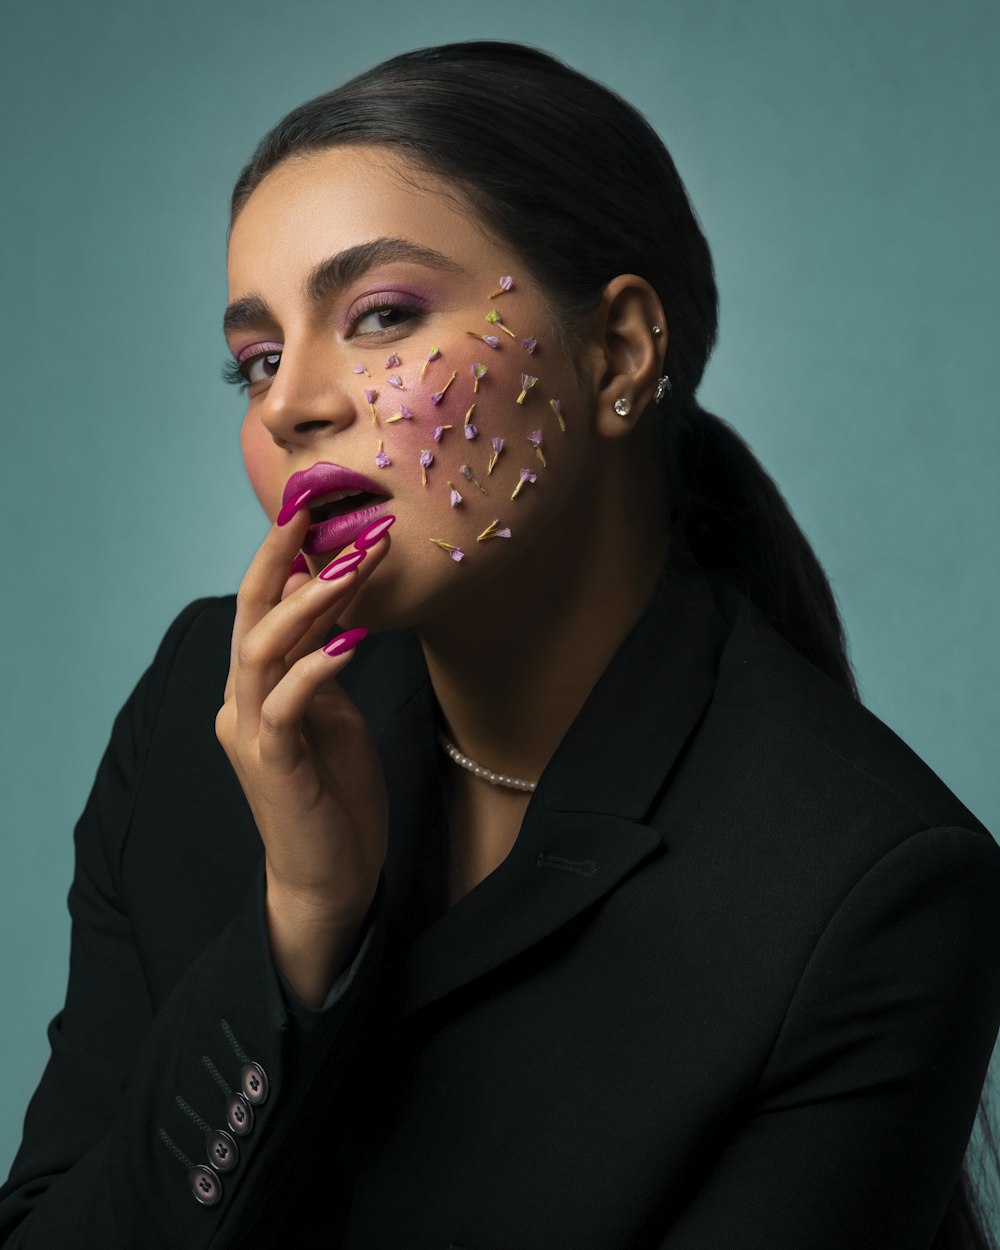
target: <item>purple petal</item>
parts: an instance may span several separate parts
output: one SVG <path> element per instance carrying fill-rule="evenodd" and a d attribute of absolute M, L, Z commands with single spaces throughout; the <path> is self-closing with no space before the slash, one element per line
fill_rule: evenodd
<path fill-rule="evenodd" d="M 482 336 L 482 339 L 487 345 L 494 349 L 500 349 L 500 340 L 498 336 L 490 335 L 486 335 Z"/>
<path fill-rule="evenodd" d="M 510 529 L 505 527 L 505 528 L 495 531 L 495 536 L 507 538 L 511 538 L 511 533 Z"/>
<path fill-rule="evenodd" d="M 394 353 L 387 358 L 385 365 L 385 368 L 391 368 L 398 367 L 401 363 L 400 357 Z"/>
<path fill-rule="evenodd" d="M 399 410 L 404 419 L 412 419 L 413 415 L 412 411 L 407 408 L 406 406 L 401 404 Z"/>
<path fill-rule="evenodd" d="M 523 389 L 529 389 L 537 383 L 538 378 L 527 374 L 521 374 L 521 384 Z"/>
<path fill-rule="evenodd" d="M 469 440 L 471 440 L 477 437 L 479 432 L 477 428 L 474 424 L 470 423 L 464 426 L 465 437 Z"/>
<path fill-rule="evenodd" d="M 456 547 L 453 551 L 449 552 L 449 554 L 453 560 L 457 562 L 460 561 L 464 558 L 464 554 L 461 549 Z"/>
<path fill-rule="evenodd" d="M 450 497 L 451 506 L 455 507 L 462 502 L 462 495 L 456 490 L 452 489 Z"/>
<path fill-rule="evenodd" d="M 503 449 L 504 445 L 504 441 L 503 437 L 494 437 L 490 439 L 490 441 L 493 451 L 499 454 Z"/>
<path fill-rule="evenodd" d="M 540 446 L 542 441 L 542 434 L 541 430 L 537 430 L 530 433 L 526 436 L 526 440 L 536 447 Z"/>
<path fill-rule="evenodd" d="M 528 353 L 533 355 L 536 350 L 538 345 L 537 340 L 533 336 L 522 340 L 522 345 Z"/>
<path fill-rule="evenodd" d="M 428 450 L 422 450 L 420 455 L 419 462 L 422 467 L 428 467 L 433 463 L 434 459 L 433 453 Z"/>
<path fill-rule="evenodd" d="M 431 395 L 430 400 L 433 405 L 438 406 L 442 403 L 444 396 L 444 392 L 442 391 Z"/>
<path fill-rule="evenodd" d="M 388 454 L 383 451 L 377 453 L 375 457 L 375 462 L 377 467 L 382 468 L 389 467 L 392 463 L 391 459 Z"/>
<path fill-rule="evenodd" d="M 365 364 L 356 364 L 352 370 L 355 374 L 364 374 L 367 372 Z"/>
<path fill-rule="evenodd" d="M 537 480 L 537 474 L 530 470 L 521 468 L 520 473 L 520 481 L 533 482 Z"/>
<path fill-rule="evenodd" d="M 371 388 L 365 388 L 365 396 L 368 403 L 373 404 L 377 397 L 377 391 Z"/>
<path fill-rule="evenodd" d="M 508 292 L 513 288 L 514 280 L 512 276 L 507 275 L 501 277 L 498 284 L 501 290 Z"/>
<path fill-rule="evenodd" d="M 432 437 L 436 443 L 440 443 L 446 428 L 443 426 L 433 428 Z"/>
<path fill-rule="evenodd" d="M 387 379 L 388 383 L 394 387 L 400 389 L 405 389 L 401 378 L 396 374 L 391 374 Z"/>

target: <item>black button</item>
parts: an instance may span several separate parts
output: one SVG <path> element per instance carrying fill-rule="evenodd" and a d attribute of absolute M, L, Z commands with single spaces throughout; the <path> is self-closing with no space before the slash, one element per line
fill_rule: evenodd
<path fill-rule="evenodd" d="M 263 1104 L 267 1099 L 269 1091 L 269 1084 L 267 1076 L 263 1068 L 257 1062 L 249 1062 L 242 1067 L 240 1075 L 242 1092 L 251 1105 L 256 1106 Z"/>
<path fill-rule="evenodd" d="M 198 1202 L 207 1206 L 214 1206 L 219 1202 L 222 1196 L 221 1180 L 211 1169 L 202 1165 L 196 1165 L 188 1174 L 189 1184 L 193 1195 Z"/>
<path fill-rule="evenodd" d="M 238 1164 L 239 1152 L 235 1139 L 228 1133 L 223 1130 L 213 1130 L 207 1134 L 206 1143 L 206 1148 L 209 1161 L 212 1167 L 219 1172 L 225 1173 L 230 1171 Z"/>
<path fill-rule="evenodd" d="M 238 1136 L 246 1136 L 252 1131 L 254 1118 L 253 1109 L 241 1093 L 235 1093 L 230 1096 L 226 1103 L 226 1117 L 229 1128 Z"/>

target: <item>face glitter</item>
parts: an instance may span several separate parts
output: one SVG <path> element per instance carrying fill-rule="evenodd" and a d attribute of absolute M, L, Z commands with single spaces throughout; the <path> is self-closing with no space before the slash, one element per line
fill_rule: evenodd
<path fill-rule="evenodd" d="M 419 462 L 421 469 L 422 481 L 424 486 L 428 486 L 427 469 L 434 461 L 434 456 L 431 451 L 424 449 L 420 453 Z"/>
<path fill-rule="evenodd" d="M 432 439 L 439 444 L 445 431 L 454 427 L 450 424 L 435 427 L 432 433 Z"/>
<path fill-rule="evenodd" d="M 455 487 L 453 483 L 449 480 L 448 485 L 451 491 L 450 502 L 452 507 L 457 507 L 462 501 L 463 497 Z"/>
<path fill-rule="evenodd" d="M 400 390 L 404 390 L 406 389 L 402 380 L 398 374 L 390 374 L 387 379 L 388 383 L 395 388 Z"/>
<path fill-rule="evenodd" d="M 440 350 L 435 346 L 430 351 L 423 365 L 418 380 L 423 381 L 430 363 L 440 358 L 441 354 Z"/>
<path fill-rule="evenodd" d="M 525 400 L 529 391 L 538 383 L 538 378 L 527 374 L 521 374 L 521 381 L 522 390 L 515 403 L 523 406 Z"/>
<path fill-rule="evenodd" d="M 401 404 L 399 411 L 391 417 L 387 419 L 386 424 L 394 423 L 404 419 L 409 420 L 413 418 L 413 413 L 406 406 Z"/>
<path fill-rule="evenodd" d="M 532 337 L 521 340 L 521 344 L 527 352 L 528 354 L 533 355 L 537 349 L 538 345 L 538 340 Z"/>
<path fill-rule="evenodd" d="M 541 430 L 537 430 L 530 433 L 526 436 L 526 440 L 534 447 L 536 455 L 540 461 L 543 467 L 547 467 L 547 463 L 544 454 L 541 449 L 542 438 L 542 434 Z"/>
<path fill-rule="evenodd" d="M 386 369 L 393 368 L 400 366 L 401 360 L 397 353 L 392 353 L 387 359 L 384 366 Z"/>
<path fill-rule="evenodd" d="M 496 517 L 482 533 L 477 536 L 477 541 L 480 542 L 492 538 L 511 538 L 511 532 L 509 528 L 497 528 L 500 524 L 500 519 Z"/>
<path fill-rule="evenodd" d="M 508 275 L 500 277 L 498 287 L 489 297 L 492 299 L 510 291 L 514 285 L 514 280 L 512 276 Z"/>
<path fill-rule="evenodd" d="M 479 383 L 488 371 L 488 366 L 480 363 L 474 363 L 471 367 L 471 371 L 473 379 L 473 393 L 478 394 Z"/>
<path fill-rule="evenodd" d="M 437 406 L 443 401 L 445 395 L 457 376 L 457 372 L 453 371 L 448 381 L 442 390 L 430 396 L 431 403 Z"/>
<path fill-rule="evenodd" d="M 384 450 L 384 442 L 380 439 L 378 442 L 378 450 L 375 457 L 376 467 L 383 468 L 389 467 L 392 463 L 391 459 Z"/>
<path fill-rule="evenodd" d="M 498 309 L 494 308 L 485 315 L 485 319 L 491 324 L 496 326 L 502 332 L 512 339 L 518 337 L 508 327 L 503 324 L 501 315 Z"/>
<path fill-rule="evenodd" d="M 489 492 L 477 481 L 470 465 L 461 465 L 460 470 L 463 477 L 477 487 L 481 493 L 486 494 Z"/>
<path fill-rule="evenodd" d="M 561 404 L 559 399 L 551 399 L 549 402 L 552 410 L 555 414 L 559 423 L 560 428 L 565 434 L 567 429 L 564 419 L 561 412 Z"/>
<path fill-rule="evenodd" d="M 464 558 L 464 553 L 458 547 L 438 539 L 431 538 L 429 541 L 449 553 L 452 559 L 457 562 Z"/>
<path fill-rule="evenodd" d="M 372 388 L 365 388 L 365 396 L 370 408 L 372 419 L 372 424 L 378 424 L 378 419 L 374 404 L 378 396 L 378 392 Z"/>
<path fill-rule="evenodd" d="M 504 447 L 504 439 L 501 437 L 494 437 L 489 440 L 492 448 L 492 454 L 488 466 L 487 475 L 491 474 Z"/>
<path fill-rule="evenodd" d="M 534 483 L 537 479 L 537 474 L 530 470 L 522 468 L 519 472 L 519 480 L 511 496 L 511 500 L 516 499 L 526 483 Z"/>

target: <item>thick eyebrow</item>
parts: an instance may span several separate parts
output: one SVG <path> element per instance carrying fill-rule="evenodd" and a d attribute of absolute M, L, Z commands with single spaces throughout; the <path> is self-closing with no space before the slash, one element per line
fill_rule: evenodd
<path fill-rule="evenodd" d="M 319 306 L 341 289 L 377 266 L 408 261 L 445 272 L 460 274 L 465 272 L 461 266 L 440 252 L 405 239 L 384 237 L 350 247 L 317 264 L 310 273 L 305 284 L 306 297 L 313 306 Z M 275 323 L 275 317 L 264 299 L 256 294 L 250 294 L 229 305 L 224 315 L 223 326 L 225 333 L 256 327 L 264 323 Z"/>

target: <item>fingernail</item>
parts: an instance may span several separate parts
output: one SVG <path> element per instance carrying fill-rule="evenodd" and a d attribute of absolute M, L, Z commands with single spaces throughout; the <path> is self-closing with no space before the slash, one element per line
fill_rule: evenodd
<path fill-rule="evenodd" d="M 354 546 L 358 549 L 367 549 L 376 544 L 397 518 L 393 515 L 384 515 L 371 523 L 354 539 Z"/>
<path fill-rule="evenodd" d="M 288 500 L 281 509 L 276 519 L 276 525 L 281 526 L 286 525 L 308 500 L 313 493 L 311 489 L 307 489 L 298 495 Z"/>
<path fill-rule="evenodd" d="M 333 580 L 348 573 L 358 567 L 367 554 L 365 551 L 352 551 L 340 556 L 329 564 L 320 572 L 319 577 L 324 580 Z"/>
<path fill-rule="evenodd" d="M 347 631 L 335 637 L 323 647 L 323 651 L 330 656 L 336 656 L 352 649 L 367 636 L 368 632 L 365 628 L 359 627 Z"/>
<path fill-rule="evenodd" d="M 300 552 L 295 558 L 289 571 L 289 577 L 298 573 L 309 572 L 309 567 L 304 555 Z"/>

